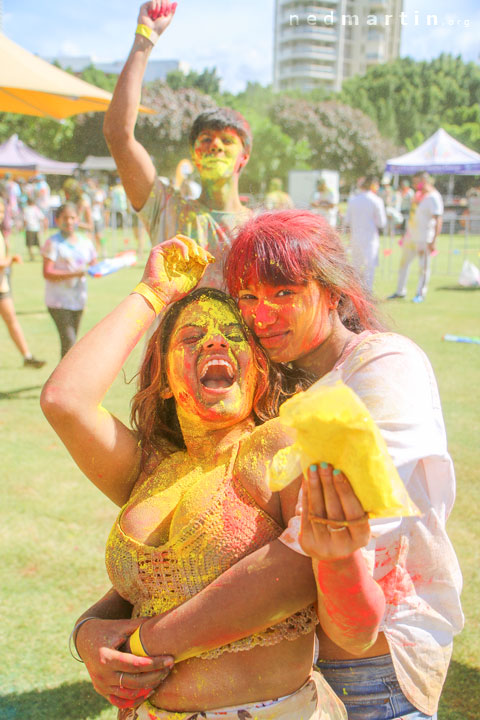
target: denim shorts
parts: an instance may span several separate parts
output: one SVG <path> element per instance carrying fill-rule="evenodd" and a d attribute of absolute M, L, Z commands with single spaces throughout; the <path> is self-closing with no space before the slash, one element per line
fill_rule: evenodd
<path fill-rule="evenodd" d="M 429 716 L 417 710 L 406 698 L 399 685 L 390 654 L 377 657 L 339 661 L 317 661 L 317 667 L 333 689 L 343 702 L 346 708 L 349 720 L 392 720 L 396 719 L 409 720 L 437 720 L 437 715 Z"/>

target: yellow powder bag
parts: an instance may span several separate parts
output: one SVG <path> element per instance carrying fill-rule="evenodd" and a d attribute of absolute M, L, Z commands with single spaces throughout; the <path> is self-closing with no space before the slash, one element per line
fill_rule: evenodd
<path fill-rule="evenodd" d="M 291 398 L 281 406 L 280 415 L 282 422 L 296 430 L 296 439 L 293 445 L 278 452 L 273 459 L 268 470 L 268 480 L 271 491 L 281 490 L 311 465 L 323 461 L 342 471 L 350 482 L 354 491 L 366 512 L 372 518 L 421 515 L 419 511 L 410 498 L 389 454 L 385 441 L 365 405 L 355 393 L 340 380 L 330 385 L 318 385 Z"/>
<path fill-rule="evenodd" d="M 187 275 L 194 279 L 198 282 L 203 275 L 206 265 L 215 262 L 215 258 L 207 251 L 205 251 L 205 257 L 198 257 L 191 254 L 188 261 L 184 259 L 180 249 L 174 246 L 171 246 L 163 252 L 164 256 L 165 269 L 169 279 L 173 279 Z M 197 244 L 192 239 L 178 233 L 175 238 L 182 241 L 189 247 L 193 244 Z"/>

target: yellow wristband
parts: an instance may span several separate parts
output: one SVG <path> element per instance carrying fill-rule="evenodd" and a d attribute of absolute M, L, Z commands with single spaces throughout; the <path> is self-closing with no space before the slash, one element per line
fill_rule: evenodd
<path fill-rule="evenodd" d="M 144 37 L 150 41 L 154 46 L 158 40 L 160 36 L 151 28 L 143 24 L 138 24 L 135 33 L 140 35 Z"/>
<path fill-rule="evenodd" d="M 149 303 L 152 307 L 157 315 L 165 308 L 166 304 L 155 292 L 152 288 L 145 283 L 141 282 L 136 286 L 132 292 L 142 295 Z"/>
<path fill-rule="evenodd" d="M 140 634 L 140 630 L 141 626 L 139 626 L 131 636 L 129 641 L 131 653 L 137 656 L 146 657 L 150 657 L 144 648 L 141 639 Z"/>

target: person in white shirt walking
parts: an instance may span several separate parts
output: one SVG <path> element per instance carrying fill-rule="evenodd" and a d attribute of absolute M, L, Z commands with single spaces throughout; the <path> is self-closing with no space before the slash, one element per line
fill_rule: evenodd
<path fill-rule="evenodd" d="M 405 235 L 403 239 L 403 252 L 400 265 L 396 292 L 387 299 L 405 298 L 407 291 L 407 282 L 411 263 L 417 256 L 419 263 L 419 278 L 416 293 L 413 299 L 413 303 L 420 303 L 424 301 L 427 292 L 431 271 L 431 257 L 436 248 L 436 240 L 441 231 L 444 207 L 441 195 L 435 188 L 433 179 L 426 171 L 414 175 L 413 181 L 415 196 L 412 205 Z"/>
<path fill-rule="evenodd" d="M 48 238 L 42 249 L 43 261 L 43 274 L 46 281 L 45 290 L 45 303 L 58 331 L 61 347 L 61 359 L 76 342 L 79 326 L 87 298 L 87 289 L 86 274 L 88 267 L 96 261 L 97 255 L 93 244 L 87 236 L 77 231 L 79 218 L 76 205 L 67 202 L 56 210 L 56 222 L 60 232 Z"/>
<path fill-rule="evenodd" d="M 366 176 L 360 180 L 359 185 L 360 192 L 349 199 L 344 224 L 350 231 L 351 260 L 353 265 L 361 275 L 365 285 L 370 291 L 373 287 L 375 269 L 378 264 L 379 248 L 379 232 L 385 227 L 387 222 L 384 201 L 375 193 L 379 183 L 373 176 Z"/>

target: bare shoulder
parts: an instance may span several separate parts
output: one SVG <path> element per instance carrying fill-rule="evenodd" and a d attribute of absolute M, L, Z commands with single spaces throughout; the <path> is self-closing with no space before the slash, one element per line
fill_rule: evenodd
<path fill-rule="evenodd" d="M 269 462 L 279 450 L 292 444 L 294 438 L 291 430 L 280 422 L 280 418 L 275 418 L 258 427 L 242 442 L 237 463 L 237 470 L 242 479 L 243 484 L 247 487 L 253 488 L 264 497 L 271 495 L 266 484 L 266 473 Z"/>
<path fill-rule="evenodd" d="M 294 438 L 293 431 L 281 422 L 280 418 L 274 418 L 255 428 L 254 430 L 242 444 L 240 458 L 244 455 L 254 454 L 258 460 L 270 461 L 277 451 L 293 443 Z"/>

